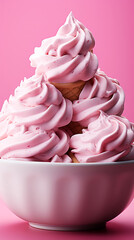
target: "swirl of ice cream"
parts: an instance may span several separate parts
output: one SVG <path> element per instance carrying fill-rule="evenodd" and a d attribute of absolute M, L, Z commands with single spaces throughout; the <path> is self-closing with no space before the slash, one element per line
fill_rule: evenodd
<path fill-rule="evenodd" d="M 0 113 L 0 140 L 1 140 L 7 137 L 7 133 L 9 124 L 12 122 L 11 117 L 9 114 L 8 109 L 8 102 L 9 101 L 5 100 L 1 110 Z"/>
<path fill-rule="evenodd" d="M 93 77 L 97 69 L 98 65 L 98 61 L 96 55 L 91 52 L 95 44 L 94 38 L 87 28 L 81 23 L 73 17 L 72 12 L 68 16 L 64 25 L 60 27 L 56 35 L 56 36 L 46 39 L 42 41 L 41 47 L 36 47 L 34 53 L 30 56 L 31 66 L 36 68 L 36 74 L 44 74 L 46 81 L 54 82 L 63 83 L 75 82 L 79 80 L 87 81 Z"/>
<path fill-rule="evenodd" d="M 34 75 L 34 76 L 21 82 L 20 86 L 16 88 L 14 96 L 10 96 L 8 105 L 6 111 L 8 115 L 9 115 L 13 122 L 23 125 L 27 126 L 36 125 L 40 126 L 43 130 L 47 130 L 56 129 L 63 126 L 67 125 L 71 121 L 72 117 L 72 103 L 68 99 L 64 99 L 61 93 L 54 86 L 50 84 L 45 82 L 43 76 L 38 76 Z"/>
<path fill-rule="evenodd" d="M 60 156 L 56 155 L 49 160 L 48 161 L 46 160 L 43 161 L 42 159 L 42 162 L 47 162 L 62 163 L 72 163 L 72 159 L 66 154 L 62 155 L 64 156 Z M 14 159 L 15 158 L 10 158 L 10 160 L 25 161 L 30 161 L 28 162 L 33 161 L 39 162 L 40 160 L 34 157 L 30 157 L 20 158 L 21 157 Z"/>
<path fill-rule="evenodd" d="M 132 143 L 134 140 L 134 130 L 130 122 L 125 118 L 119 116 L 109 115 L 106 114 L 101 111 L 99 116 L 96 120 L 91 122 L 88 126 L 88 129 L 84 130 L 82 134 L 77 134 L 72 136 L 70 142 L 70 146 L 76 158 L 79 162 L 111 162 L 120 160 L 130 152 L 132 147 Z"/>
<path fill-rule="evenodd" d="M 87 127 L 92 117 L 96 117 L 98 113 L 98 110 L 101 110 L 105 112 L 110 115 L 110 114 L 115 115 L 121 115 L 123 111 L 124 107 L 124 100 L 125 96 L 123 90 L 116 79 L 113 79 L 109 77 L 103 72 L 98 69 L 97 73 L 95 75 L 91 80 L 86 83 L 79 97 L 79 100 L 74 101 L 73 104 L 73 116 L 72 121 L 74 121 L 79 122 L 82 126 Z"/>
<path fill-rule="evenodd" d="M 46 161 L 51 161 L 55 162 L 62 161 L 66 162 L 69 161 L 68 157 L 63 155 L 68 151 L 69 145 L 69 136 L 62 130 L 58 129 L 58 130 L 54 132 L 53 130 L 49 131 L 45 131 L 38 127 L 34 126 L 27 127 L 23 125 L 13 123 L 9 125 L 9 126 L 7 134 L 7 137 L 0 141 L 0 157 L 4 159 L 10 158 L 21 159 L 28 159 Z"/>

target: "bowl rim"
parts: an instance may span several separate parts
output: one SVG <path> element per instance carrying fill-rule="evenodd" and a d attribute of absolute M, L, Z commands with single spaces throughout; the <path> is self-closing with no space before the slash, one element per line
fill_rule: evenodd
<path fill-rule="evenodd" d="M 72 163 L 58 162 L 50 162 L 36 161 L 28 160 L 30 161 L 24 160 L 18 160 L 13 158 L 7 159 L 1 159 L 0 157 L 0 163 L 14 163 L 22 165 L 27 164 L 28 166 L 28 164 L 32 165 L 51 166 L 71 166 L 76 167 L 74 166 L 78 167 L 83 166 L 81 167 L 86 166 L 100 166 L 115 165 L 134 164 L 134 160 L 125 160 L 113 162 L 94 162 L 82 163 L 78 163 L 70 162 Z"/>

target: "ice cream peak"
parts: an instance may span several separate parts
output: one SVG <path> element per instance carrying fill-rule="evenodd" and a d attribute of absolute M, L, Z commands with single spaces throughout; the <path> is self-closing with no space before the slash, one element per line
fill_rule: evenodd
<path fill-rule="evenodd" d="M 34 54 L 30 56 L 31 66 L 36 67 L 36 74 L 44 74 L 46 81 L 64 83 L 75 82 L 79 80 L 87 81 L 93 77 L 97 69 L 98 65 L 98 61 L 96 55 L 91 52 L 95 44 L 95 41 L 91 33 L 84 25 L 74 18 L 71 12 L 68 16 L 64 25 L 60 27 L 56 35 L 56 36 L 46 39 L 42 41 L 41 47 L 36 47 Z"/>
<path fill-rule="evenodd" d="M 36 125 L 43 130 L 50 130 L 58 128 L 67 125 L 71 121 L 72 117 L 72 103 L 68 99 L 64 99 L 61 93 L 52 85 L 44 81 L 44 77 L 42 75 L 38 76 L 35 75 L 28 79 L 25 78 L 21 83 L 15 90 L 14 96 L 10 95 L 9 102 L 6 101 L 0 116 L 1 118 L 0 125 L 7 123 L 7 117 L 8 121 L 16 123 L 20 125 L 24 125 L 28 127 L 32 125 Z M 0 135 L 1 137 L 1 132 Z"/>
<path fill-rule="evenodd" d="M 86 83 L 79 97 L 79 99 L 73 102 L 73 121 L 79 122 L 82 126 L 87 127 L 91 119 L 92 118 L 97 116 L 98 112 L 98 110 L 101 110 L 105 112 L 110 115 L 110 114 L 115 115 L 121 115 L 124 109 L 124 100 L 125 96 L 123 90 L 116 79 L 113 79 L 107 76 L 104 72 L 99 69 L 98 69 L 96 73 L 92 79 Z"/>
<path fill-rule="evenodd" d="M 133 127 L 129 121 L 126 118 L 112 115 L 108 115 L 100 111 L 99 117 L 94 121 L 93 121 L 88 125 L 88 129 L 87 130 L 83 130 L 83 134 L 77 134 L 72 136 L 70 142 L 70 146 L 72 149 L 72 151 L 79 162 L 110 162 L 117 161 L 124 157 L 125 156 L 130 152 L 132 147 L 132 143 L 134 140 L 134 131 Z"/>

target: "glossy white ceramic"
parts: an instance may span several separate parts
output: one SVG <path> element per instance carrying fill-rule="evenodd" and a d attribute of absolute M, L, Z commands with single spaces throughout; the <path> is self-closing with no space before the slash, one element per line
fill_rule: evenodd
<path fill-rule="evenodd" d="M 134 160 L 130 161 L 110 163 L 86 163 L 82 164 L 78 163 L 54 163 L 34 162 L 10 160 L 4 160 L 0 159 L 0 196 L 5 202 L 11 211 L 21 218 L 29 222 L 31 226 L 44 229 L 65 230 L 76 230 L 101 226 L 121 213 L 131 201 L 133 199 L 134 187 Z"/>

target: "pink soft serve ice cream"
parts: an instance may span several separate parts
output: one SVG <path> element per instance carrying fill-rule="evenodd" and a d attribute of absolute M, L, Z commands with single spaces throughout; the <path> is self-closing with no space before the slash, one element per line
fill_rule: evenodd
<path fill-rule="evenodd" d="M 9 158 L 13 158 L 21 160 L 31 160 L 52 161 L 62 161 L 62 157 L 64 161 L 71 161 L 68 156 L 63 155 L 67 152 L 67 151 L 69 147 L 69 139 L 67 135 L 63 130 L 59 130 L 59 128 L 55 133 L 53 130 L 49 131 L 45 131 L 40 128 L 34 126 L 28 127 L 16 124 L 11 123 L 8 129 L 7 136 L 6 138 L 5 138 L 0 141 L 0 157 L 5 159 Z"/>
<path fill-rule="evenodd" d="M 61 93 L 54 86 L 50 84 L 45 82 L 43 76 L 37 76 L 35 75 L 28 79 L 25 78 L 21 83 L 19 87 L 16 88 L 13 96 L 11 95 L 8 102 L 6 101 L 4 105 L 3 111 L 4 115 L 9 115 L 10 119 L 16 123 L 23 124 L 26 126 L 36 125 L 40 126 L 44 130 L 50 130 L 58 128 L 67 125 L 71 121 L 72 117 L 72 103 L 68 99 L 64 99 Z"/>
<path fill-rule="evenodd" d="M 73 17 L 72 12 L 68 16 L 64 25 L 60 27 L 56 35 L 56 36 L 46 39 L 42 41 L 41 47 L 36 47 L 33 55 L 30 56 L 31 66 L 36 68 L 36 74 L 44 74 L 45 80 L 50 82 L 65 83 L 75 82 L 79 80 L 86 81 L 93 77 L 97 69 L 98 65 L 98 61 L 96 55 L 92 53 L 91 49 L 92 50 L 95 44 L 95 41 L 90 31 L 81 23 Z"/>
<path fill-rule="evenodd" d="M 110 114 L 115 115 L 121 115 L 124 109 L 124 100 L 125 96 L 123 90 L 116 79 L 113 79 L 107 76 L 104 72 L 99 69 L 98 69 L 96 73 L 92 79 L 86 83 L 83 89 L 80 94 L 79 99 L 73 102 L 73 116 L 72 121 L 79 122 L 83 127 L 87 127 L 92 118 L 96 118 L 98 114 L 98 111 L 101 110 L 110 115 Z"/>
<path fill-rule="evenodd" d="M 58 128 L 64 126 L 70 122 L 72 117 L 72 103 L 68 100 L 63 98 L 62 94 L 52 85 L 44 82 L 44 78 L 41 74 L 41 76 L 34 76 L 21 82 L 20 86 L 16 88 L 13 96 L 11 95 L 8 101 L 4 102 L 2 110 L 0 114 L 0 127 L 2 130 L 0 133 L 0 158 L 17 158 L 30 159 L 31 157 L 36 160 L 49 161 L 62 161 L 67 162 L 72 160 L 66 155 L 63 155 L 68 151 L 69 145 L 69 137 L 67 133 Z"/>
<path fill-rule="evenodd" d="M 70 154 L 69 145 L 78 162 L 93 162 L 104 161 L 109 162 L 133 158 L 134 152 L 132 144 L 134 140 L 134 132 L 132 124 L 125 118 L 121 117 L 124 107 L 124 92 L 117 80 L 109 77 L 98 68 L 98 60 L 93 51 L 95 44 L 94 37 L 90 31 L 70 13 L 67 18 L 65 23 L 59 29 L 56 35 L 50 38 L 44 39 L 40 47 L 36 47 L 34 53 L 30 56 L 31 66 L 36 68 L 35 75 L 28 79 L 25 78 L 15 90 L 14 95 L 9 97 L 9 100 L 4 102 L 0 115 L 0 157 L 4 159 L 9 158 L 13 158 L 21 160 L 30 160 L 56 162 L 72 162 L 72 159 L 66 154 Z M 82 133 L 78 134 L 84 126 Z"/>
<path fill-rule="evenodd" d="M 112 115 L 108 115 L 100 111 L 97 119 L 93 121 L 88 125 L 88 129 L 83 130 L 83 134 L 77 134 L 72 136 L 70 142 L 70 146 L 78 162 L 111 162 L 120 160 L 124 157 L 131 152 L 132 152 L 133 145 L 132 144 L 134 140 L 134 130 L 132 125 L 126 118 L 118 116 Z"/>

